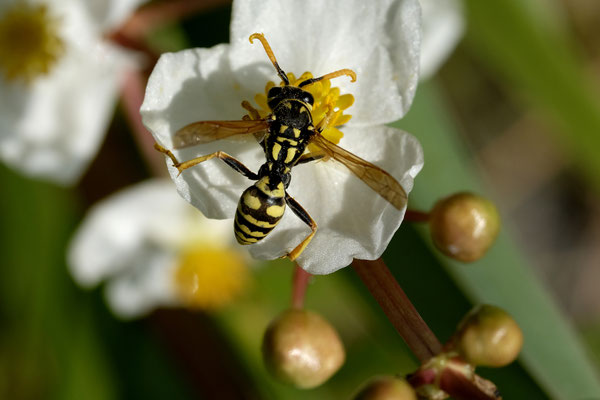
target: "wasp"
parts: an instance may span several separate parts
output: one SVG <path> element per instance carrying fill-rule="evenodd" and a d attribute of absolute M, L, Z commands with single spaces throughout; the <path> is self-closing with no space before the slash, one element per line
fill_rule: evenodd
<path fill-rule="evenodd" d="M 173 138 L 173 148 L 183 148 L 241 135 L 255 135 L 264 151 L 266 160 L 256 174 L 229 154 L 219 151 L 184 162 L 179 162 L 172 152 L 156 143 L 155 148 L 170 157 L 179 172 L 214 158 L 220 159 L 236 171 L 255 182 L 242 193 L 237 208 L 234 223 L 234 231 L 237 241 L 243 245 L 253 244 L 261 240 L 271 232 L 283 217 L 286 206 L 312 230 L 287 256 L 294 261 L 307 246 L 317 231 L 317 224 L 296 200 L 287 193 L 293 167 L 311 161 L 332 159 L 345 165 L 352 173 L 399 210 L 403 209 L 407 201 L 407 195 L 402 186 L 387 172 L 334 144 L 321 135 L 322 130 L 326 127 L 333 108 L 315 127 L 311 113 L 314 102 L 313 94 L 303 89 L 316 82 L 342 76 L 350 76 L 353 83 L 357 78 L 353 70 L 343 69 L 315 78 L 305 80 L 296 85 L 291 85 L 287 76 L 280 67 L 268 42 L 262 34 L 254 33 L 249 38 L 251 43 L 258 38 L 284 84 L 270 88 L 267 94 L 267 103 L 272 113 L 262 119 L 247 101 L 241 104 L 254 117 L 236 121 L 198 121 L 185 126 L 176 132 Z M 305 151 L 309 143 L 316 145 L 318 152 Z"/>

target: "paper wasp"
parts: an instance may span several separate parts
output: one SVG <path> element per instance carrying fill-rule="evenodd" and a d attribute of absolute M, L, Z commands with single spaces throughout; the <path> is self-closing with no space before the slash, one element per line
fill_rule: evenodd
<path fill-rule="evenodd" d="M 355 175 L 400 211 L 406 206 L 407 196 L 402 186 L 387 172 L 332 143 L 320 135 L 326 125 L 333 109 L 315 126 L 311 112 L 314 102 L 313 95 L 303 88 L 316 82 L 342 76 L 350 76 L 355 82 L 356 74 L 348 69 L 339 70 L 320 77 L 305 80 L 296 85 L 291 85 L 287 76 L 280 67 L 265 37 L 261 34 L 255 33 L 249 37 L 251 44 L 255 38 L 261 42 L 269 58 L 283 82 L 283 86 L 274 86 L 268 91 L 267 102 L 271 112 L 266 118 L 260 119 L 257 111 L 246 102 L 242 104 L 255 118 L 236 121 L 201 121 L 190 124 L 177 131 L 173 138 L 173 148 L 183 148 L 240 135 L 255 135 L 264 134 L 260 143 L 267 159 L 256 174 L 235 158 L 221 151 L 180 163 L 170 151 L 157 144 L 155 148 L 169 156 L 179 172 L 213 158 L 219 158 L 236 171 L 256 182 L 241 194 L 235 217 L 234 230 L 237 241 L 243 245 L 255 243 L 263 239 L 279 222 L 283 216 L 286 205 L 306 224 L 311 228 L 311 233 L 287 255 L 291 260 L 295 260 L 310 242 L 317 230 L 317 224 L 295 199 L 286 192 L 290 182 L 292 166 L 321 159 L 333 159 L 343 164 Z M 310 142 L 319 148 L 318 152 L 304 152 Z"/>

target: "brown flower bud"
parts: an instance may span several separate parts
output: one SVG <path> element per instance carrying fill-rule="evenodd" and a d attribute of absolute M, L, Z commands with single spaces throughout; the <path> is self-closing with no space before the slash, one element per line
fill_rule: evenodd
<path fill-rule="evenodd" d="M 445 254 L 460 261 L 467 262 L 475 261 L 482 257 L 494 241 L 499 231 L 500 221 L 497 210 L 493 203 L 486 199 L 471 193 L 458 193 L 437 202 L 430 214 L 430 228 L 433 241 L 437 248 Z"/>
<path fill-rule="evenodd" d="M 329 323 L 316 313 L 298 309 L 289 309 L 280 314 L 268 327 L 264 337 L 262 349 L 265 363 L 271 374 L 280 380 L 300 388 L 311 388 L 320 385 L 332 376 L 343 364 L 345 357 L 343 345 L 336 331 Z"/>
<path fill-rule="evenodd" d="M 511 316 L 503 310 L 497 307 L 489 305 L 481 305 L 471 310 L 461 322 L 453 340 L 453 348 L 469 363 L 477 366 L 500 367 L 507 365 L 516 359 L 521 349 L 523 342 L 523 335 L 521 329 Z"/>
<path fill-rule="evenodd" d="M 371 380 L 358 394 L 353 400 L 418 400 L 414 390 L 406 380 L 390 376 L 383 376 Z"/>

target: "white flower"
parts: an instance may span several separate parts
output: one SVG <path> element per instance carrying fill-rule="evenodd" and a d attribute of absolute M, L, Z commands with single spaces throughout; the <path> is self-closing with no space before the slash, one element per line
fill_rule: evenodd
<path fill-rule="evenodd" d="M 208 220 L 178 196 L 170 180 L 155 179 L 134 186 L 113 195 L 92 208 L 77 231 L 69 248 L 68 259 L 70 270 L 75 280 L 84 287 L 92 287 L 106 280 L 106 298 L 114 313 L 124 318 L 140 317 L 158 306 L 183 306 L 210 311 L 226 305 L 243 291 L 248 280 L 247 258 L 231 246 L 233 226 L 232 220 Z"/>
<path fill-rule="evenodd" d="M 254 99 L 257 93 L 263 93 L 267 81 L 280 81 L 260 44 L 251 45 L 247 38 L 257 31 L 265 34 L 284 72 L 298 74 L 309 71 L 316 77 L 347 67 L 355 71 L 358 79 L 353 84 L 348 77 L 336 77 L 330 84 L 355 97 L 355 104 L 347 110 L 353 117 L 344 127 L 340 146 L 389 172 L 409 193 L 414 178 L 424 164 L 421 146 L 412 135 L 382 125 L 401 118 L 410 106 L 418 80 L 420 25 L 420 10 L 417 0 L 379 0 L 368 3 L 358 0 L 341 2 L 333 1 L 250 0 L 234 2 L 229 45 L 224 44 L 208 49 L 192 49 L 162 56 L 151 75 L 141 110 L 144 123 L 162 146 L 172 150 L 172 135 L 186 124 L 201 120 L 239 120 L 246 113 L 240 106 L 241 101 Z M 374 259 L 382 254 L 402 220 L 405 210 L 398 210 L 335 161 L 324 161 L 295 166 L 287 192 L 299 202 L 318 224 L 318 230 L 312 241 L 296 261 L 312 274 L 326 274 L 347 266 L 353 258 Z M 210 218 L 230 218 L 234 216 L 239 197 L 245 188 L 253 183 L 218 160 L 212 160 L 186 170 L 178 177 L 176 168 L 169 168 L 180 194 Z M 248 246 L 252 256 L 263 259 L 271 259 L 286 255 L 310 233 L 310 229 L 289 209 L 277 227 L 261 242 Z M 256 173 L 265 160 L 265 155 L 255 140 L 220 141 L 173 152 L 181 161 L 222 150 L 235 157 Z"/>
<path fill-rule="evenodd" d="M 131 59 L 102 37 L 119 25 L 143 0 L 5 0 L 0 3 L 0 111 L 0 159 L 12 167 L 31 176 L 43 178 L 64 184 L 72 183 L 78 178 L 98 149 L 113 112 L 120 80 L 125 69 L 131 66 Z"/>
<path fill-rule="evenodd" d="M 422 11 L 422 22 L 421 65 L 421 79 L 427 79 L 433 75 L 450 54 L 463 34 L 464 28 L 463 6 L 461 0 L 420 0 Z"/>

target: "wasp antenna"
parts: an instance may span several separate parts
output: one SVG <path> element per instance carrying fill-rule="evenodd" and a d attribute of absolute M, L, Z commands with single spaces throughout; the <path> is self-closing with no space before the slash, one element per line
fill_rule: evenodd
<path fill-rule="evenodd" d="M 250 35 L 249 39 L 250 43 L 253 43 L 254 39 L 258 39 L 262 44 L 270 60 L 276 69 L 278 74 L 282 80 L 286 84 L 284 85 L 289 85 L 289 81 L 284 71 L 281 69 L 267 40 L 262 33 L 255 33 Z"/>
<path fill-rule="evenodd" d="M 356 73 L 349 69 L 342 69 L 337 71 L 327 74 L 317 78 L 313 78 L 306 80 L 302 82 L 297 86 L 303 87 L 314 83 L 323 80 L 328 80 L 341 76 L 351 76 L 351 82 L 356 82 Z"/>

